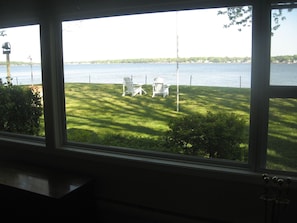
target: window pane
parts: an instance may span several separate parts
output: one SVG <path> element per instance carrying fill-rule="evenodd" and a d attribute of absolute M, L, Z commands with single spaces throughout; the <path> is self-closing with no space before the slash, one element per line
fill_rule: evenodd
<path fill-rule="evenodd" d="M 272 26 L 271 49 L 271 72 L 270 85 L 297 86 L 297 46 L 296 42 L 297 34 L 297 10 L 291 8 L 289 9 L 276 9 L 272 10 Z"/>
<path fill-rule="evenodd" d="M 40 40 L 39 25 L 31 25 L 33 26 L 28 26 L 0 29 L 0 37 L 2 41 L 2 56 L 0 56 L 0 114 L 1 118 L 0 127 L 0 131 L 16 133 L 39 136 L 44 136 L 43 112 L 42 103 L 42 84 L 41 77 L 40 54 Z"/>
<path fill-rule="evenodd" d="M 75 21 L 63 22 L 63 40 L 67 133 L 68 141 L 90 143 L 144 150 L 149 150 L 195 156 L 230 159 L 245 162 L 247 158 L 250 91 L 250 82 L 251 28 L 249 22 L 240 33 L 236 27 L 224 28 L 224 25 L 230 22 L 224 13 L 217 13 L 228 9 L 195 10 L 134 15 Z M 252 8 L 244 7 L 250 13 Z"/>
<path fill-rule="evenodd" d="M 297 99 L 270 99 L 269 125 L 268 140 L 267 163 L 267 168 L 269 169 L 291 171 L 297 171 L 297 151 L 296 147 L 297 141 L 297 117 L 296 113 L 297 109 Z"/>

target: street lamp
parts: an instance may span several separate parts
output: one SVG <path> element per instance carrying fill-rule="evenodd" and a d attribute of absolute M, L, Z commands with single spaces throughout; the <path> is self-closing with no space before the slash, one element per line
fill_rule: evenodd
<path fill-rule="evenodd" d="M 6 58 L 7 74 L 7 84 L 10 85 L 11 83 L 10 65 L 10 58 L 9 56 L 11 52 L 11 46 L 9 42 L 6 42 L 2 44 L 3 54 L 6 54 Z"/>

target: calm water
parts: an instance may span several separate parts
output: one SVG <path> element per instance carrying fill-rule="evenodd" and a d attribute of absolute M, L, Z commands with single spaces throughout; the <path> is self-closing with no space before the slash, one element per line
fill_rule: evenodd
<path fill-rule="evenodd" d="M 124 76 L 132 76 L 135 83 L 152 84 L 154 77 L 163 77 L 168 84 L 175 85 L 177 82 L 177 68 L 176 64 L 148 64 L 85 64 L 65 65 L 65 82 L 96 83 L 115 83 L 122 84 Z M 251 64 L 179 64 L 179 85 L 185 85 L 208 86 L 239 87 L 249 88 L 251 83 Z M 290 85 L 297 86 L 297 64 L 272 64 L 271 69 L 271 85 Z M 31 84 L 31 69 L 29 65 L 27 66 L 11 66 L 11 75 L 13 79 L 13 84 L 18 85 Z M 41 84 L 41 67 L 35 64 L 32 69 L 33 79 L 33 84 Z M 6 72 L 6 66 L 0 66 L 0 78 L 5 82 Z"/>

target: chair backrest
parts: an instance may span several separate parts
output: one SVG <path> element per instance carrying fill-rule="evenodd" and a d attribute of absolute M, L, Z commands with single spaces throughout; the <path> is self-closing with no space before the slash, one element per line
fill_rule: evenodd
<path fill-rule="evenodd" d="M 129 77 L 124 77 L 124 84 L 127 88 L 132 90 L 133 88 L 133 83 L 131 78 Z"/>
<path fill-rule="evenodd" d="M 154 84 L 153 82 L 154 90 L 153 88 L 154 92 L 158 92 L 162 93 L 164 90 L 164 79 L 159 77 L 158 77 L 154 79 Z"/>

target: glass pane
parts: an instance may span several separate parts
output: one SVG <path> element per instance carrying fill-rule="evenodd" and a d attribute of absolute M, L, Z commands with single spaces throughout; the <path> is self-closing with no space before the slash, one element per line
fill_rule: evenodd
<path fill-rule="evenodd" d="M 44 136 L 42 89 L 40 55 L 40 40 L 39 25 L 32 25 L 30 26 L 26 26 L 10 28 L 0 29 L 0 37 L 2 41 L 2 56 L 0 56 L 0 114 L 1 118 L 0 127 L 0 131 L 16 133 L 39 136 Z"/>
<path fill-rule="evenodd" d="M 276 9 L 272 10 L 272 26 L 271 49 L 271 66 L 270 85 L 297 86 L 297 45 L 296 41 L 297 35 L 297 10 L 291 8 L 289 9 Z"/>
<path fill-rule="evenodd" d="M 297 109 L 297 99 L 270 99 L 269 125 L 268 140 L 267 163 L 267 168 L 269 169 L 289 171 L 297 171 L 297 151 L 296 147 L 297 141 L 297 117 L 296 113 Z"/>
<path fill-rule="evenodd" d="M 196 10 L 145 14 L 63 22 L 63 40 L 67 133 L 68 141 L 89 143 L 146 150 L 195 156 L 229 159 L 247 162 L 249 118 L 250 86 L 251 27 L 247 24 L 240 32 L 236 27 L 223 28 L 225 24 L 230 22 L 226 14 L 217 12 L 227 10 L 227 8 L 218 9 Z M 194 125 L 183 124 L 183 132 L 173 128 L 180 122 L 188 122 Z M 220 110 L 224 114 L 217 114 Z"/>

